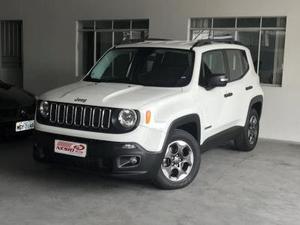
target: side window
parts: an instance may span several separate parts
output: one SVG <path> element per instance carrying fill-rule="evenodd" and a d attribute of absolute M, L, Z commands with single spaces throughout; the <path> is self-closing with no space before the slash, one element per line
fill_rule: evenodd
<path fill-rule="evenodd" d="M 243 77 L 244 76 L 248 69 L 248 64 L 246 55 L 244 51 L 240 50 L 236 50 L 232 49 L 233 50 L 225 50 L 228 62 L 229 70 L 230 81 L 234 81 L 239 79 Z"/>
<path fill-rule="evenodd" d="M 214 50 L 216 51 L 211 51 L 204 53 L 203 52 L 202 58 L 200 76 L 199 84 L 202 86 L 206 87 L 208 84 L 208 79 L 213 76 L 219 75 L 226 74 L 226 69 L 223 51 L 221 50 Z"/>

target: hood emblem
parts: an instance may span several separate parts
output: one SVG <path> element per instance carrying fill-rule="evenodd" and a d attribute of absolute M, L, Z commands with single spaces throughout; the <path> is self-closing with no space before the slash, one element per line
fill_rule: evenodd
<path fill-rule="evenodd" d="M 86 99 L 85 99 L 77 97 L 77 98 L 74 99 L 75 102 L 79 102 L 84 103 L 88 100 Z"/>

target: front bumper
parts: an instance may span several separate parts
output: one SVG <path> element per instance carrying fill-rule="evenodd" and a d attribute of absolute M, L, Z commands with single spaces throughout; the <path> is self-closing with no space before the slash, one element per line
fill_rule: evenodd
<path fill-rule="evenodd" d="M 149 152 L 139 145 L 135 143 L 123 143 L 107 141 L 103 141 L 90 139 L 67 136 L 37 131 L 35 131 L 34 140 L 35 140 L 34 147 L 34 154 L 35 154 L 44 161 L 59 163 L 70 166 L 80 167 L 92 169 L 115 176 L 130 177 L 145 179 L 149 179 L 156 174 L 162 161 L 163 156 L 162 152 L 157 153 Z M 85 158 L 81 158 L 57 153 L 54 152 L 54 144 L 55 140 L 61 140 L 87 144 L 87 154 Z M 136 148 L 128 149 L 124 149 L 124 144 L 133 144 Z M 136 163 L 129 163 L 129 161 L 134 156 Z"/>
<path fill-rule="evenodd" d="M 19 119 L 21 120 L 2 121 L 0 121 L 0 135 L 3 136 L 7 136 L 22 135 L 31 134 L 33 130 L 28 130 L 17 132 L 16 131 L 16 123 L 22 121 L 26 121 L 23 119 Z M 34 120 L 34 117 L 26 119 L 27 120 Z"/>

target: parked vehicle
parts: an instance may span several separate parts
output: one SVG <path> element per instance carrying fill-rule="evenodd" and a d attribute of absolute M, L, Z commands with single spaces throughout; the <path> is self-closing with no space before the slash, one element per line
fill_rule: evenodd
<path fill-rule="evenodd" d="M 117 176 L 137 177 L 151 179 L 159 188 L 170 189 L 181 188 L 191 183 L 196 176 L 200 166 L 201 151 L 210 145 L 234 139 L 237 149 L 250 152 L 256 145 L 259 132 L 259 122 L 262 109 L 263 95 L 258 76 L 255 71 L 249 49 L 235 42 L 225 43 L 219 40 L 204 40 L 192 42 L 176 41 L 149 41 L 133 44 L 120 45 L 107 52 L 83 79 L 79 82 L 50 91 L 40 96 L 37 107 L 36 122 L 36 135 L 33 153 L 34 159 L 45 162 L 77 163 L 81 165 L 89 164 Z"/>
<path fill-rule="evenodd" d="M 0 136 L 9 136 L 19 134 L 27 134 L 34 129 L 34 125 L 35 101 L 35 96 L 26 91 L 13 86 L 2 81 L 0 81 Z"/>

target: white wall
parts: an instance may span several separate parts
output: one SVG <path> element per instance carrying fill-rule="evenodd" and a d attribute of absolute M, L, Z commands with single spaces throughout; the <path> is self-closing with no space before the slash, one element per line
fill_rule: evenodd
<path fill-rule="evenodd" d="M 196 0 L 112 0 L 108 1 L 100 0 L 6 0 L 1 0 L 0 5 L 0 19 L 23 19 L 24 39 L 24 87 L 37 94 L 47 90 L 76 80 L 75 75 L 75 21 L 81 19 L 105 19 L 150 18 L 150 36 L 155 37 L 178 39 L 187 39 L 187 20 L 191 17 L 270 16 L 287 16 L 287 26 L 283 83 L 283 87 L 264 87 L 265 99 L 261 130 L 261 137 L 267 138 L 300 142 L 300 90 L 300 79 L 298 66 L 300 57 L 299 44 L 300 31 L 299 26 L 300 16 L 299 12 L 300 2 L 296 0 L 288 0 L 284 1 L 278 0 Z"/>

